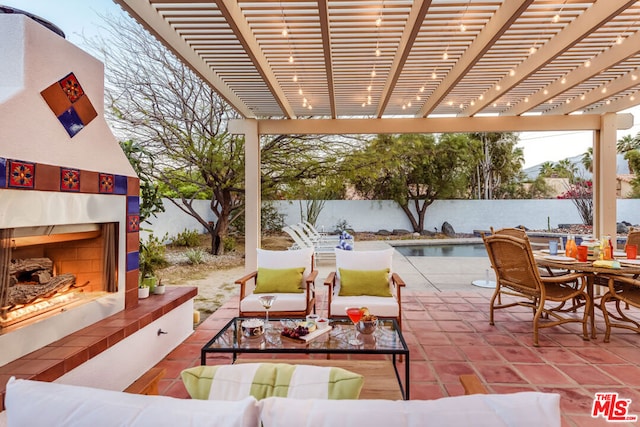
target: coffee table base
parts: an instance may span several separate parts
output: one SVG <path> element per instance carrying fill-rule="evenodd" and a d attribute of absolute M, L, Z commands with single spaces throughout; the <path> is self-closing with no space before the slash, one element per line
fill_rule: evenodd
<path fill-rule="evenodd" d="M 364 376 L 365 381 L 360 395 L 360 399 L 373 399 L 402 400 L 403 396 L 394 370 L 393 363 L 389 360 L 371 360 L 301 359 L 279 359 L 250 359 L 241 357 L 235 360 L 235 364 L 244 363 L 276 363 L 299 364 L 322 366 L 338 367 Z"/>

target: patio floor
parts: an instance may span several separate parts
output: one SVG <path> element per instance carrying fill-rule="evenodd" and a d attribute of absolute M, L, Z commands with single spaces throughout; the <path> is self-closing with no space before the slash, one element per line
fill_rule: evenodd
<path fill-rule="evenodd" d="M 468 286 L 464 289 L 443 291 L 423 290 L 421 286 L 409 286 L 403 295 L 403 334 L 410 348 L 411 372 L 411 399 L 431 399 L 464 394 L 457 377 L 462 374 L 476 374 L 491 393 L 507 393 L 523 391 L 555 392 L 561 394 L 561 408 L 564 426 L 607 425 L 603 418 L 594 419 L 590 417 L 595 392 L 617 392 L 621 398 L 630 399 L 629 414 L 640 414 L 640 335 L 618 328 L 613 330 L 610 343 L 602 343 L 604 322 L 596 308 L 598 338 L 584 342 L 581 337 L 581 325 L 577 323 L 540 330 L 540 347 L 532 346 L 532 315 L 529 309 L 515 307 L 497 311 L 495 327 L 488 324 L 488 308 L 492 290 Z M 234 297 L 198 326 L 194 334 L 159 363 L 167 372 L 160 385 L 160 393 L 183 398 L 188 397 L 180 378 L 180 370 L 200 364 L 200 348 L 231 318 L 237 314 L 237 297 Z M 316 284 L 318 313 L 323 314 L 326 302 L 320 274 Z M 229 363 L 230 357 L 220 357 L 220 363 Z"/>

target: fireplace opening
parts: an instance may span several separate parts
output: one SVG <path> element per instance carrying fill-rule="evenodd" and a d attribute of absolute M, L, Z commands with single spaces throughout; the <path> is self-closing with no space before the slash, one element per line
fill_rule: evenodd
<path fill-rule="evenodd" d="M 117 272 L 118 258 L 118 223 L 102 223 L 28 227 L 0 230 L 0 334 L 72 308 L 118 290 Z"/>

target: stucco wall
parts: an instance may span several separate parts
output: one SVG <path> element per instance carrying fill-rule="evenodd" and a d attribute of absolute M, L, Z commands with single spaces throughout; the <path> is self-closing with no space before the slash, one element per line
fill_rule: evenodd
<path fill-rule="evenodd" d="M 550 200 L 449 200 L 437 201 L 428 208 L 425 217 L 425 230 L 440 229 L 444 221 L 448 221 L 458 233 L 470 233 L 478 229 L 487 229 L 491 226 L 498 227 L 513 226 L 522 224 L 531 229 L 546 229 L 549 223 L 552 229 L 563 223 L 582 223 L 577 210 L 570 200 L 548 199 Z M 327 201 L 317 221 L 317 226 L 326 230 L 333 230 L 339 221 L 344 220 L 356 231 L 371 231 L 401 229 L 411 230 L 410 223 L 404 213 L 393 201 Z M 153 219 L 153 225 L 143 227 L 152 229 L 155 235 L 161 237 L 167 232 L 170 238 L 185 229 L 205 232 L 204 228 L 190 217 L 180 211 L 169 201 L 165 201 L 166 212 Z M 623 199 L 617 201 L 617 220 L 640 225 L 640 199 Z M 301 222 L 299 201 L 278 201 L 273 202 L 285 216 L 285 224 Z M 206 213 L 209 221 L 215 218 L 209 209 L 209 201 L 200 201 L 197 203 L 199 211 Z M 142 235 L 146 238 L 144 231 Z"/>

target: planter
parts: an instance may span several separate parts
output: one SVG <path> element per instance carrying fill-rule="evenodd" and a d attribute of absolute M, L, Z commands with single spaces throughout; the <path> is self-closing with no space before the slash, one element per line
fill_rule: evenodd
<path fill-rule="evenodd" d="M 157 281 L 157 279 L 154 275 L 150 277 L 144 277 L 142 280 L 142 285 L 145 287 L 149 288 L 150 293 L 154 293 Z"/>
<path fill-rule="evenodd" d="M 160 295 L 165 293 L 165 285 L 159 284 L 158 286 L 157 284 L 153 292 L 153 293 L 157 295 Z"/>
<path fill-rule="evenodd" d="M 138 297 L 139 299 L 143 299 L 149 297 L 149 293 L 150 291 L 149 287 L 139 287 L 138 290 Z"/>

